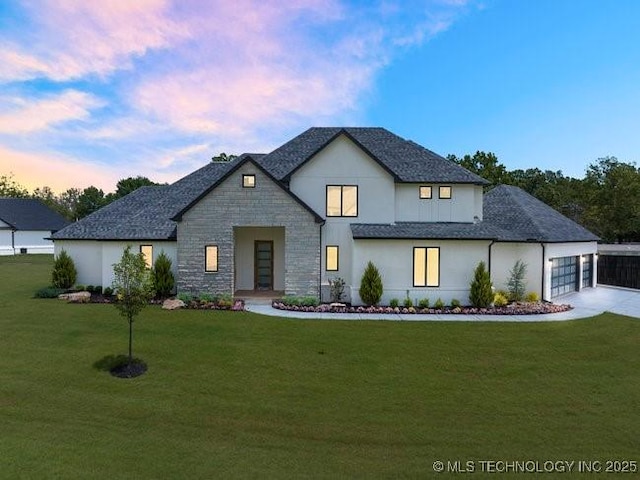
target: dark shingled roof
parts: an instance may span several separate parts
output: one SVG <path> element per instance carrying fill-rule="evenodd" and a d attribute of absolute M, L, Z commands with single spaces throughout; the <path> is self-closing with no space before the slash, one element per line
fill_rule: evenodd
<path fill-rule="evenodd" d="M 354 239 L 435 239 L 476 240 L 480 239 L 489 240 L 496 239 L 499 235 L 495 228 L 483 222 L 475 223 L 407 222 L 398 222 L 394 224 L 351 224 L 351 230 Z"/>
<path fill-rule="evenodd" d="M 27 230 L 58 231 L 70 223 L 63 216 L 52 210 L 38 199 L 16 198 L 0 198 L 0 220 L 17 230 Z"/>
<path fill-rule="evenodd" d="M 61 230 L 51 237 L 54 239 L 137 240 L 159 240 L 166 239 L 175 240 L 177 223 L 170 219 L 183 209 L 211 185 L 224 176 L 238 162 L 243 161 L 243 156 L 231 162 L 212 162 L 169 186 L 154 186 L 142 187 Z"/>
<path fill-rule="evenodd" d="M 488 223 L 507 232 L 508 236 L 500 239 L 506 241 L 523 241 L 532 240 L 553 243 L 566 242 L 595 241 L 600 240 L 597 236 L 518 187 L 506 185 L 499 185 L 484 195 L 483 221 Z"/>
<path fill-rule="evenodd" d="M 598 237 L 518 187 L 505 185 L 500 185 L 484 195 L 483 214 L 483 222 L 474 223 L 397 222 L 396 224 L 351 224 L 353 239 L 481 239 L 511 242 L 544 242 L 548 243 L 598 241 Z"/>
<path fill-rule="evenodd" d="M 294 172 L 334 139 L 343 133 L 359 146 L 393 176 L 396 181 L 401 182 L 461 183 L 485 185 L 489 182 L 455 163 L 413 142 L 404 139 L 383 128 L 365 127 L 349 127 L 345 128 L 335 127 L 315 127 L 309 129 L 262 158 L 259 162 L 278 179 L 286 182 Z"/>

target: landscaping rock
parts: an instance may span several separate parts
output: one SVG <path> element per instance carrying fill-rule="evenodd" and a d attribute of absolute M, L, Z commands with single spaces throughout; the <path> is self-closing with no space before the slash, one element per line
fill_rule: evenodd
<path fill-rule="evenodd" d="M 171 310 L 179 309 L 184 307 L 186 306 L 184 302 L 182 300 L 178 299 L 168 299 L 164 301 L 162 305 L 162 309 Z"/>
<path fill-rule="evenodd" d="M 77 292 L 62 294 L 57 297 L 62 300 L 66 300 L 70 303 L 89 303 L 91 299 L 91 293 L 84 291 L 80 291 L 82 292 Z"/>

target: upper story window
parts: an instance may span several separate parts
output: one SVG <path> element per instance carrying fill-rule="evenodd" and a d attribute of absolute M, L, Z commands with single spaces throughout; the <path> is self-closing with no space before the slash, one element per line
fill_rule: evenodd
<path fill-rule="evenodd" d="M 354 185 L 328 185 L 326 192 L 327 203 L 326 204 L 326 215 L 329 217 L 357 217 L 358 213 L 358 187 Z"/>
<path fill-rule="evenodd" d="M 141 245 L 140 248 L 140 253 L 142 254 L 146 264 L 147 268 L 152 268 L 153 264 L 153 246 L 151 245 Z"/>
<path fill-rule="evenodd" d="M 242 178 L 242 184 L 243 188 L 254 188 L 256 184 L 256 179 L 254 174 L 244 174 Z"/>
<path fill-rule="evenodd" d="M 420 186 L 419 189 L 419 198 L 422 199 L 431 199 L 432 197 L 432 187 L 430 186 Z"/>
<path fill-rule="evenodd" d="M 440 186 L 439 189 L 439 198 L 442 199 L 451 199 L 452 197 L 452 187 L 450 186 Z"/>

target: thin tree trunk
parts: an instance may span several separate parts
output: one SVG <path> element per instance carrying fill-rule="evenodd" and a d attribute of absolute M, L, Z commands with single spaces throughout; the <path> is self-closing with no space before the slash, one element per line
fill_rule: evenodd
<path fill-rule="evenodd" d="M 132 363 L 132 322 L 133 324 L 132 318 L 129 318 L 129 365 L 133 364 Z"/>

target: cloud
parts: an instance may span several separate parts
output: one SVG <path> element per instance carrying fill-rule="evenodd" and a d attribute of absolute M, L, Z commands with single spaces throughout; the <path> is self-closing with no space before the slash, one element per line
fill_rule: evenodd
<path fill-rule="evenodd" d="M 26 2 L 26 9 L 31 19 L 33 31 L 22 38 L 20 44 L 12 43 L 0 49 L 0 80 L 12 81 L 43 77 L 58 81 L 74 79 L 90 74 L 105 76 L 119 69 L 132 67 L 131 58 L 142 56 L 150 50 L 168 48 L 174 42 L 188 37 L 188 31 L 172 19 L 168 12 L 170 4 L 165 0 L 138 0 L 134 1 L 106 0 L 99 2 L 89 2 L 85 0 L 46 0 L 38 2 Z"/>
<path fill-rule="evenodd" d="M 39 99 L 28 99 L 17 97 L 3 99 L 2 104 L 13 104 L 13 107 L 0 112 L 0 133 L 15 134 L 23 134 L 44 130 L 54 125 L 70 121 L 87 119 L 90 115 L 90 110 L 105 105 L 102 101 L 90 94 L 75 90 L 68 90 L 59 94 Z"/>

